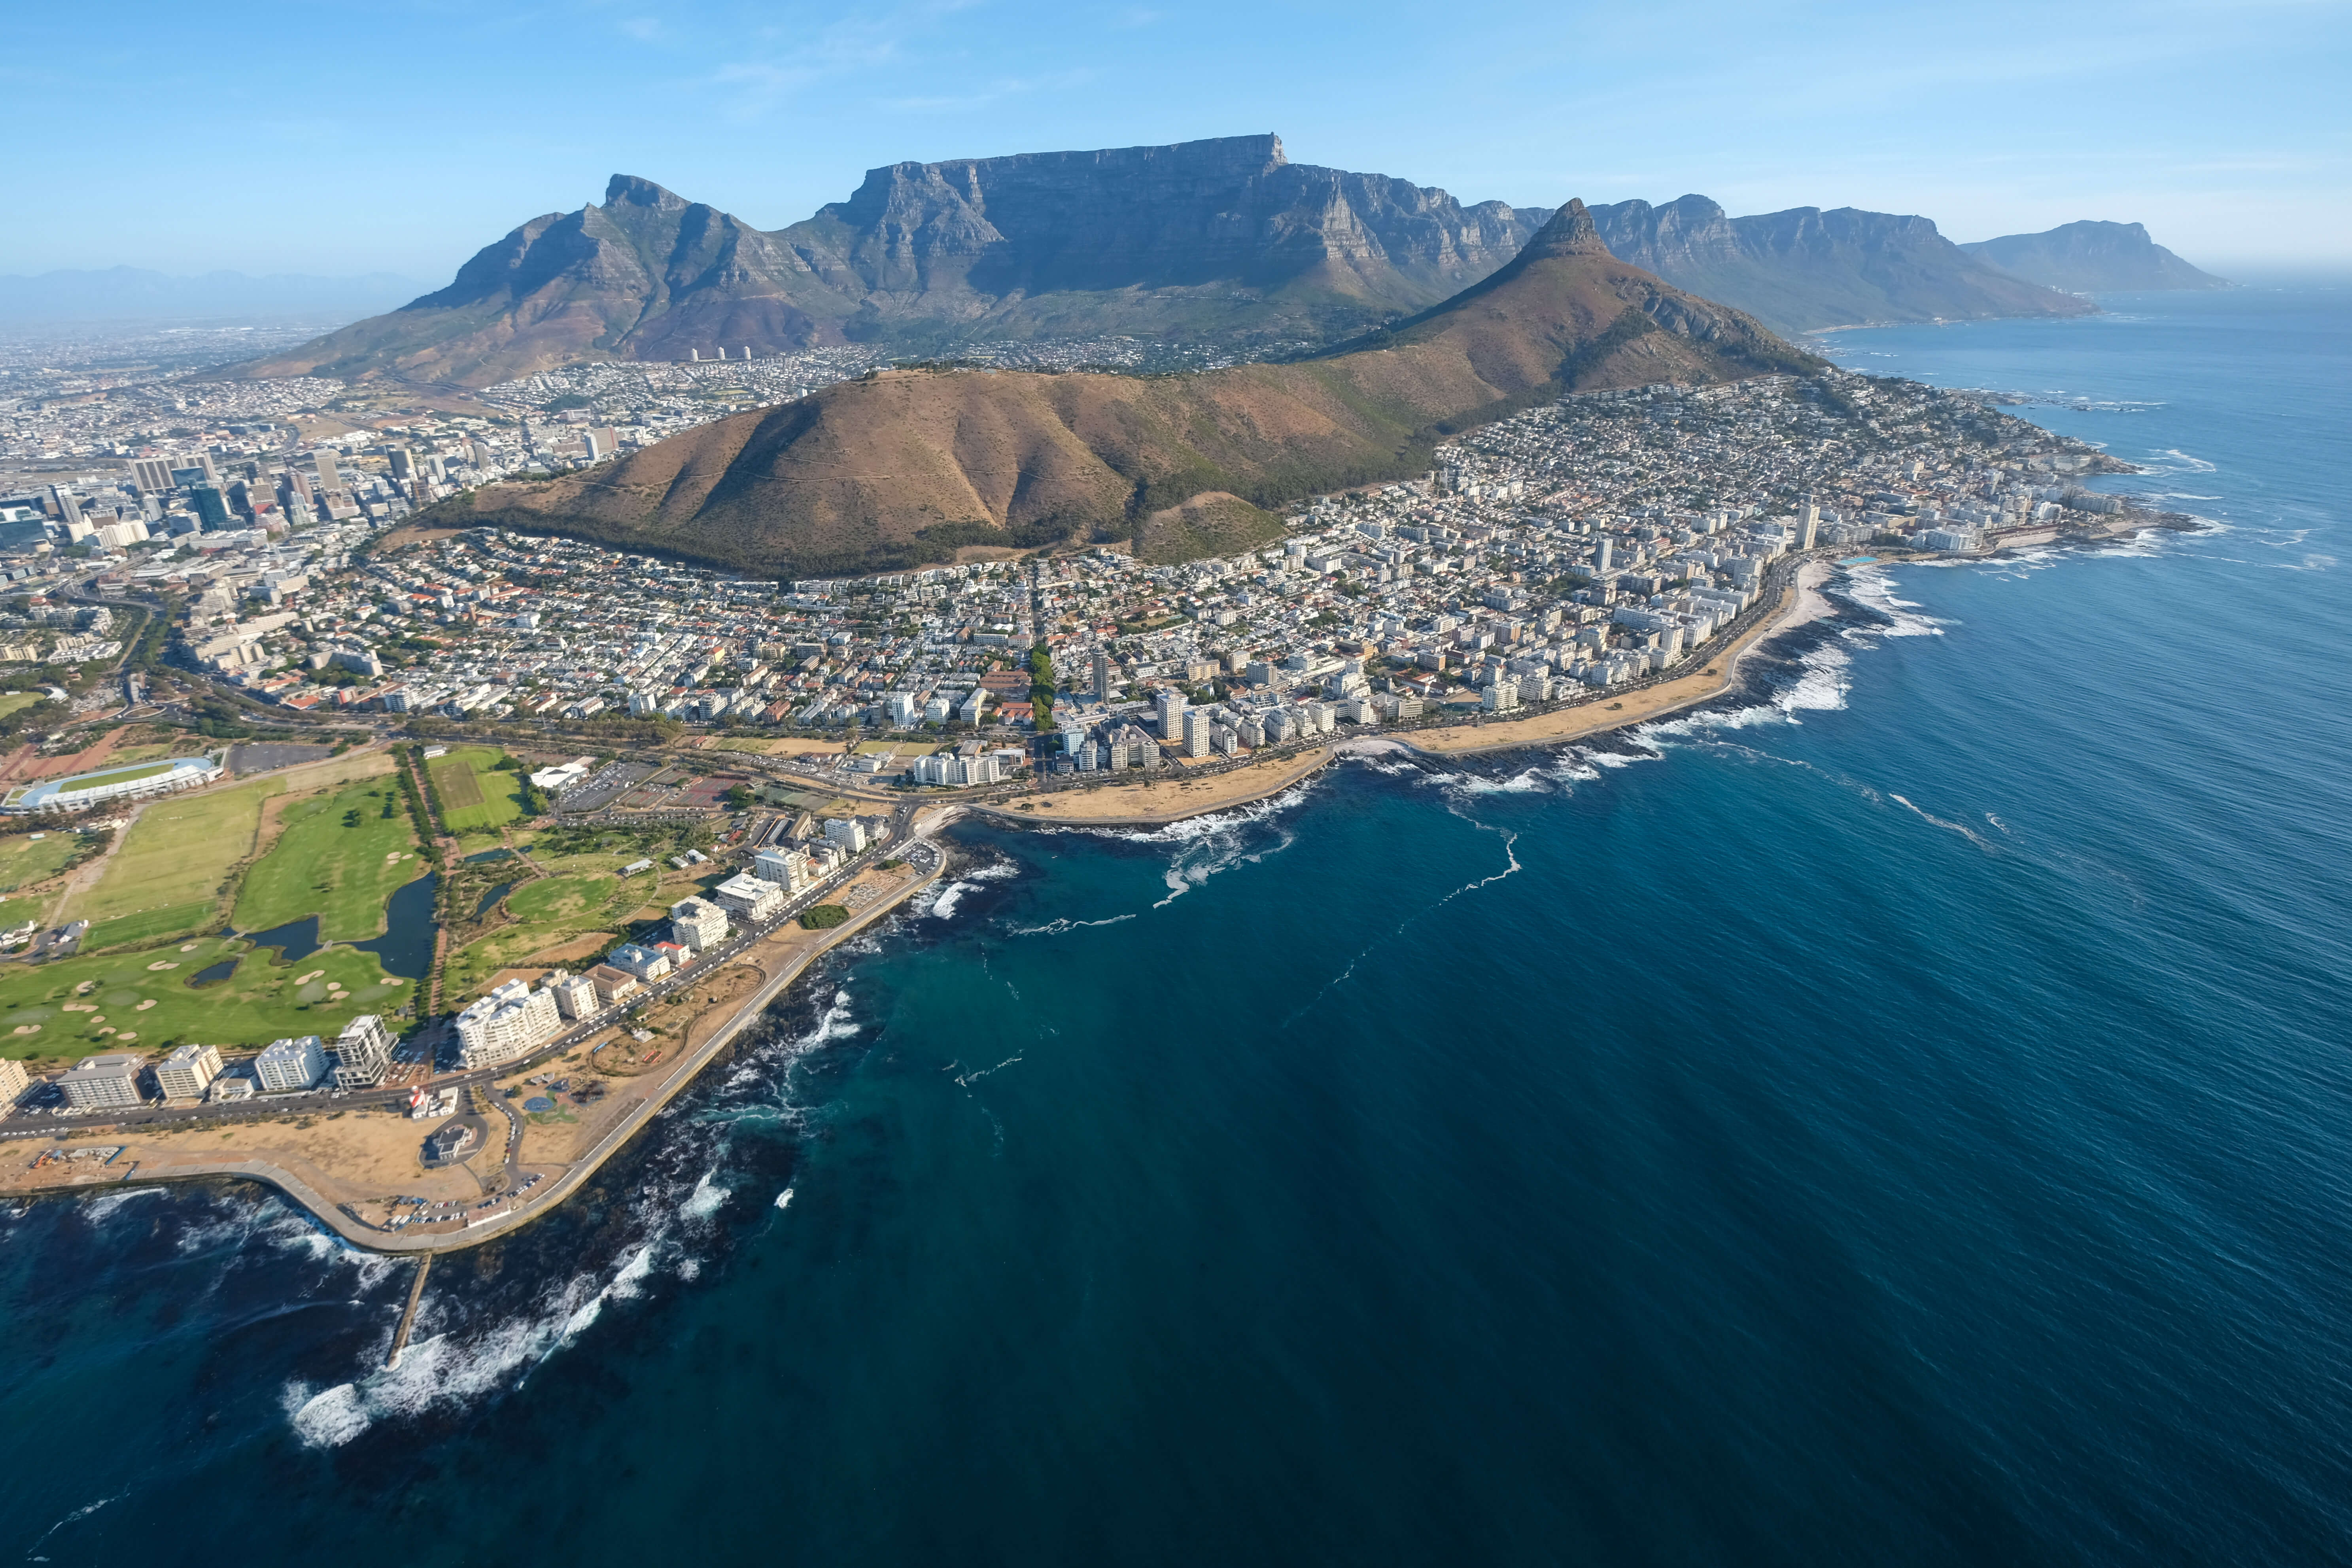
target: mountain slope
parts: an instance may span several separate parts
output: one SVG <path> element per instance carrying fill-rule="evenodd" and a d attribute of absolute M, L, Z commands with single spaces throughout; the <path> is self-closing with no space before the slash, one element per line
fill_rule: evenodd
<path fill-rule="evenodd" d="M 693 352 L 769 353 L 854 341 L 928 353 L 974 339 L 1170 333 L 1271 342 L 1335 341 L 1444 298 L 1505 263 L 1549 215 L 1491 202 L 1466 208 L 1445 193 L 1372 175 L 1288 163 L 1278 138 L 1265 134 L 1155 147 L 895 165 L 872 171 L 851 198 L 773 234 L 633 177 L 614 175 L 602 204 L 532 219 L 469 260 L 448 288 L 247 368 L 246 374 L 395 377 L 478 385 L 582 359 L 683 360 Z"/>
<path fill-rule="evenodd" d="M 2195 268 L 2151 239 L 2143 225 L 2082 220 L 2037 234 L 2012 235 L 1965 245 L 1959 247 L 1999 269 L 2042 285 L 2072 290 L 2200 289 L 2229 288 L 2231 283 Z"/>
<path fill-rule="evenodd" d="M 2096 307 L 1995 268 L 1948 240 L 1925 217 L 1811 207 L 1734 218 L 1705 195 L 1689 195 L 1659 207 L 1636 200 L 1593 208 L 1593 219 L 1612 252 L 1690 291 L 1736 306 L 1780 331 L 1801 331 L 1864 322 L 2090 314 Z"/>
<path fill-rule="evenodd" d="M 1741 313 L 1693 297 L 1609 255 L 1581 203 L 1570 202 L 1506 266 L 1440 307 L 1325 358 L 1168 377 L 920 371 L 882 373 L 697 429 L 585 474 L 532 485 L 499 485 L 434 510 L 436 523 L 483 521 L 575 535 L 784 576 L 887 570 L 947 557 L 966 542 L 1037 544 L 1066 537 L 1141 538 L 1143 549 L 1173 556 L 1245 535 L 1250 512 L 1320 490 L 1421 472 L 1438 437 L 1572 387 L 1706 383 L 1816 364 Z"/>

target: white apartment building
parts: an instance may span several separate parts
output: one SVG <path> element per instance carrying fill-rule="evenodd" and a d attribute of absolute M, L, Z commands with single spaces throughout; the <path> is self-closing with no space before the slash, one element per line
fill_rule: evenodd
<path fill-rule="evenodd" d="M 752 921 L 765 920 L 779 911 L 786 901 L 785 892 L 775 884 L 748 873 L 740 873 L 718 885 L 711 895 L 722 908 Z"/>
<path fill-rule="evenodd" d="M 131 1052 L 89 1057 L 78 1062 L 58 1080 L 70 1106 L 74 1108 L 136 1108 L 146 1100 L 138 1082 L 142 1058 Z"/>
<path fill-rule="evenodd" d="M 642 984 L 652 984 L 666 977 L 673 967 L 669 956 L 634 943 L 624 943 L 606 955 L 605 963 L 632 976 Z M 722 894 L 727 884 L 722 884 L 719 890 Z"/>
<path fill-rule="evenodd" d="M 1188 705 L 1188 700 L 1181 691 L 1163 690 L 1157 695 L 1156 703 L 1160 736 L 1163 741 L 1179 742 L 1182 739 L 1182 726 Z"/>
<path fill-rule="evenodd" d="M 158 1088 L 167 1100 L 192 1100 L 203 1098 L 224 1067 L 219 1051 L 215 1046 L 190 1043 L 176 1047 L 155 1069 Z"/>
<path fill-rule="evenodd" d="M 532 990 L 520 980 L 509 980 L 476 1000 L 459 1014 L 455 1024 L 461 1046 L 461 1061 L 467 1069 L 500 1065 L 525 1055 L 561 1031 L 562 1018 L 554 995 L 547 989 Z"/>
<path fill-rule="evenodd" d="M 395 1039 L 380 1015 L 361 1015 L 349 1021 L 336 1041 L 332 1057 L 335 1087 L 347 1089 L 374 1087 L 382 1082 L 389 1068 Z"/>
<path fill-rule="evenodd" d="M 555 998 L 559 1011 L 565 1019 L 575 1020 L 592 1016 L 600 1009 L 599 993 L 595 983 L 587 975 L 572 975 L 560 971 L 548 977 L 546 987 Z"/>
<path fill-rule="evenodd" d="M 1201 710 L 1192 710 L 1181 713 L 1181 752 L 1188 758 L 1202 758 L 1211 754 L 1213 721 L 1207 712 Z"/>
<path fill-rule="evenodd" d="M 843 847 L 851 854 L 862 852 L 866 847 L 867 840 L 864 825 L 855 818 L 835 818 L 825 821 L 824 831 L 825 838 Z"/>
<path fill-rule="evenodd" d="M 22 1061 L 15 1058 L 0 1058 L 0 1104 L 13 1104 L 24 1092 L 29 1085 L 29 1077 Z"/>
<path fill-rule="evenodd" d="M 320 1037 L 312 1035 L 278 1039 L 264 1049 L 255 1062 L 255 1071 L 263 1092 L 288 1092 L 306 1090 L 317 1084 L 327 1071 L 327 1058 Z"/>
<path fill-rule="evenodd" d="M 728 936 L 730 928 L 726 910 L 699 897 L 689 897 L 673 905 L 669 911 L 674 942 L 698 953 L 715 946 Z"/>
<path fill-rule="evenodd" d="M 795 891 L 809 880 L 811 872 L 808 857 L 800 850 L 767 849 L 755 856 L 750 874 L 758 879 Z"/>

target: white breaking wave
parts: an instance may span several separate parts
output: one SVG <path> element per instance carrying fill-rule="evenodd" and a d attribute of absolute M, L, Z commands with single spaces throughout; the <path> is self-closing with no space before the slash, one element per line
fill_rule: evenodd
<path fill-rule="evenodd" d="M 679 1210 L 681 1216 L 692 1222 L 706 1222 L 715 1216 L 725 1201 L 731 1194 L 731 1189 L 716 1183 L 717 1169 L 715 1165 L 703 1174 Z"/>
<path fill-rule="evenodd" d="M 1101 920 L 1079 921 L 1065 917 L 1056 919 L 1039 926 L 1009 928 L 1009 934 L 1017 936 L 1060 935 L 1077 929 L 1108 926 L 1136 919 L 1136 913 L 1130 912 Z"/>
<path fill-rule="evenodd" d="M 919 914 L 940 920 L 950 919 L 961 899 L 969 893 L 980 890 L 985 883 L 1019 875 L 1020 866 L 1008 859 L 961 873 L 958 879 L 940 889 L 927 906 L 918 910 Z"/>
<path fill-rule="evenodd" d="M 1868 564 L 1849 568 L 1846 593 L 1856 602 L 1885 617 L 1885 624 L 1847 628 L 1843 635 L 1850 639 L 1861 640 L 1874 637 L 1942 636 L 1946 621 L 1916 613 L 1922 606 L 1896 596 L 1894 580 L 1883 570 Z"/>
<path fill-rule="evenodd" d="M 779 1193 L 773 1202 L 773 1206 L 779 1210 L 788 1209 L 794 1195 L 794 1188 L 788 1186 Z"/>

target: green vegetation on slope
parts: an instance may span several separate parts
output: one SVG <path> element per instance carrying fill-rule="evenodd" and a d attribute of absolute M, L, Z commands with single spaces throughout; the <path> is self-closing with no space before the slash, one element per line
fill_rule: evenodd
<path fill-rule="evenodd" d="M 240 931 L 261 931 L 317 913 L 321 941 L 362 941 L 383 932 L 386 903 L 394 891 L 420 873 L 406 805 L 394 779 L 381 778 L 286 805 L 282 817 L 284 830 L 273 847 L 246 876 L 235 907 L 234 923 Z"/>

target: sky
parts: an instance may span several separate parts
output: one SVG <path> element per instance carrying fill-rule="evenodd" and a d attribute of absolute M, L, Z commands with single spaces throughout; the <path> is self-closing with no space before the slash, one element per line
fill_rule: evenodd
<path fill-rule="evenodd" d="M 599 200 L 609 174 L 636 174 L 771 229 L 803 218 L 884 163 L 1279 132 L 1293 161 L 1400 176 L 1474 200 L 1549 205 L 1707 194 L 1736 215 L 1811 205 L 1924 214 L 1963 242 L 2086 217 L 2144 222 L 2160 243 L 2216 271 L 2352 265 L 2352 0 L 1927 5 L 1449 0 L 1444 5 L 1210 0 L 1053 5 L 1003 1 L 727 0 L 308 0 L 303 4 L 119 2 L 0 6 L 0 162 L 20 191 L 0 232 L 0 273 L 131 264 L 168 272 L 396 273 L 438 286 L 473 252 L 533 216 Z"/>

